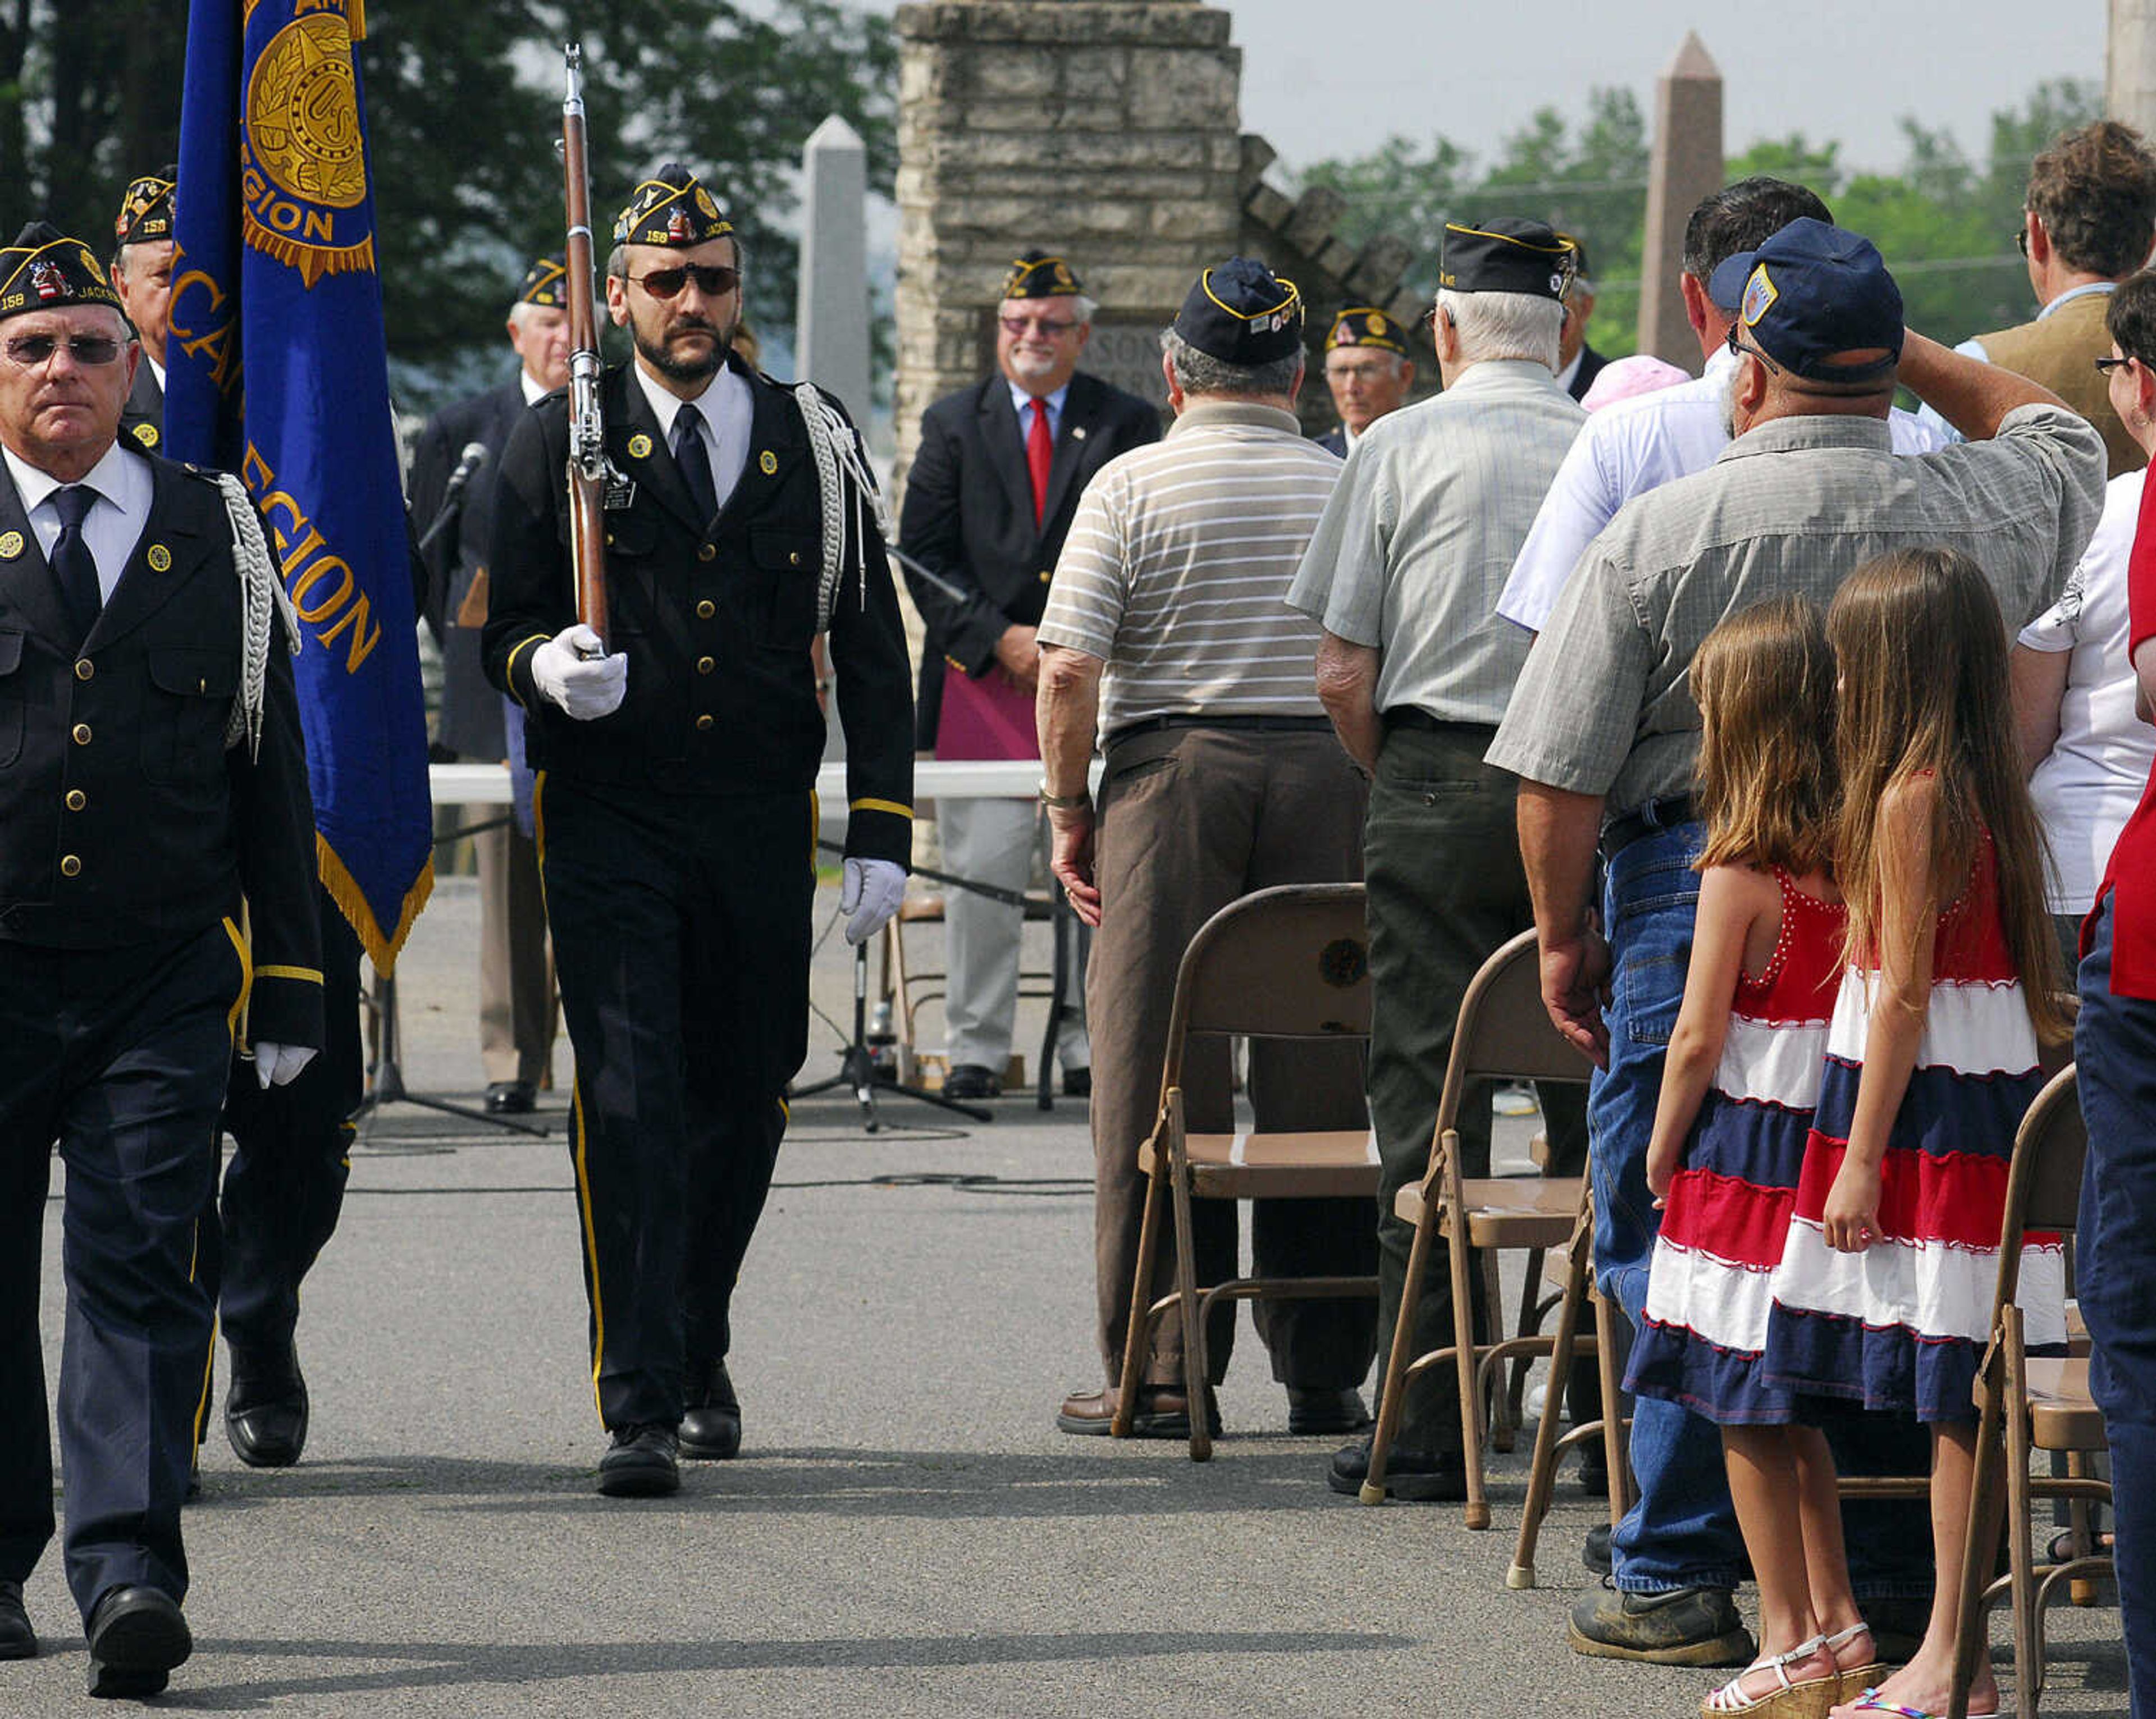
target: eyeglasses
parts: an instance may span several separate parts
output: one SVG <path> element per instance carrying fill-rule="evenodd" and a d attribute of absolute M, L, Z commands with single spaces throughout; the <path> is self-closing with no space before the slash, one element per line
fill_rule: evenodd
<path fill-rule="evenodd" d="M 0 351 L 10 363 L 24 369 L 35 369 L 48 363 L 63 342 L 60 337 L 49 334 L 14 336 L 0 345 Z M 74 363 L 87 367 L 103 367 L 118 361 L 126 343 L 114 337 L 80 335 L 65 337 L 64 343 Z"/>
<path fill-rule="evenodd" d="M 1732 355 L 1753 357 L 1772 374 L 1782 374 L 1782 368 L 1756 346 L 1747 345 L 1739 340 L 1737 324 L 1732 323 L 1727 336 L 1727 346 Z"/>
<path fill-rule="evenodd" d="M 2131 355 L 2122 357 L 2107 357 L 2097 358 L 2093 362 L 2096 370 L 2107 377 L 2112 371 L 2132 365 L 2135 361 Z"/>
<path fill-rule="evenodd" d="M 1021 338 L 1031 332 L 1049 339 L 1060 339 L 1081 326 L 1076 321 L 1006 316 L 998 316 L 998 320 L 1003 330 L 1014 338 Z"/>
<path fill-rule="evenodd" d="M 734 291 L 740 283 L 740 272 L 736 267 L 685 264 L 649 271 L 645 275 L 624 277 L 641 287 L 655 300 L 670 300 L 679 295 L 692 277 L 700 292 L 707 297 L 718 298 Z"/>
<path fill-rule="evenodd" d="M 2015 243 L 2016 249 L 2025 259 L 2028 254 L 2029 237 L 2025 224 L 2015 232 Z"/>

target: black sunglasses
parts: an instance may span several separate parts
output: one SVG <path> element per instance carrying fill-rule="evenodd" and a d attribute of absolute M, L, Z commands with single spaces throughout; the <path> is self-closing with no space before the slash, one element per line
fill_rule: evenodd
<path fill-rule="evenodd" d="M 26 369 L 35 368 L 48 363 L 63 342 L 61 337 L 50 335 L 30 335 L 9 338 L 0 348 L 10 363 Z M 67 336 L 64 341 L 74 362 L 87 367 L 102 367 L 115 362 L 121 356 L 126 342 L 110 336 Z"/>
<path fill-rule="evenodd" d="M 2092 361 L 2097 370 L 2107 377 L 2112 371 L 2130 365 L 2135 362 L 2131 355 L 2122 357 L 2099 357 Z"/>
<path fill-rule="evenodd" d="M 655 299 L 670 300 L 679 295 L 692 277 L 702 295 L 714 299 L 732 292 L 740 283 L 740 272 L 736 267 L 685 264 L 652 270 L 643 276 L 626 276 Z"/>
<path fill-rule="evenodd" d="M 1732 355 L 1752 357 L 1773 374 L 1782 374 L 1782 367 L 1756 346 L 1745 344 L 1738 338 L 1738 326 L 1732 322 L 1727 336 L 1727 346 Z"/>

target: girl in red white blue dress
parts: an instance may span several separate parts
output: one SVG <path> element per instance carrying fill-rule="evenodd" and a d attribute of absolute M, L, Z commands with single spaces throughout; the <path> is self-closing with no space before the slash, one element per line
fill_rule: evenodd
<path fill-rule="evenodd" d="M 2040 1085 L 2039 1040 L 2064 1035 L 2054 935 L 2045 910 L 2043 844 L 2021 775 L 2011 721 L 2005 622 L 1979 567 L 1959 552 L 1933 548 L 1898 552 L 1861 568 L 1838 590 L 1827 621 L 1841 675 L 1837 747 L 1844 798 L 1836 831 L 1836 869 L 1849 900 L 1848 961 L 1828 1039 L 1826 1063 L 1785 1243 L 1774 1279 L 1763 1372 L 1770 1386 L 1916 1416 L 1932 1428 L 1935 1599 L 1924 1641 L 1911 1663 L 1834 1711 L 1922 1716 L 1947 1711 L 1974 1445 L 1972 1381 L 1988 1332 L 2008 1170 L 2019 1121 Z M 2062 1258 L 2056 1237 L 2030 1237 L 2020 1286 L 2032 1347 L 2063 1342 Z M 1998 1690 L 1987 1657 L 1969 1694 L 1972 1715 L 1995 1711 Z"/>
<path fill-rule="evenodd" d="M 1721 1425 L 1732 1499 L 1758 1582 L 1761 1658 L 1704 1699 L 1702 1714 L 1768 1714 L 1817 1719 L 1840 1692 L 1843 1671 L 1870 1666 L 1873 1646 L 1849 1584 L 1831 1462 L 1819 1429 L 1796 1424 L 1794 1395 L 1762 1377 L 1771 1275 L 1788 1230 L 1841 969 L 1845 917 L 1827 863 L 1832 839 L 1834 664 L 1820 613 L 1807 599 L 1789 597 L 1751 608 L 1724 621 L 1703 643 L 1691 667 L 1691 689 L 1702 717 L 1699 799 L 1707 831 L 1697 923 L 1683 1001 L 1670 1045 L 1645 1173 L 1663 1214 L 1627 1384 L 1633 1391 L 1677 1402 Z"/>

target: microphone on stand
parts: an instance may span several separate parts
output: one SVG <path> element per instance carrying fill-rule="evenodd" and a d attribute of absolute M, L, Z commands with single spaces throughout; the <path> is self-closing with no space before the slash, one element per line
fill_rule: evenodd
<path fill-rule="evenodd" d="M 490 450 L 484 444 L 475 440 L 466 444 L 461 451 L 459 459 L 445 485 L 440 510 L 419 541 L 418 549 L 424 554 L 461 512 L 463 492 L 474 475 L 490 456 Z"/>

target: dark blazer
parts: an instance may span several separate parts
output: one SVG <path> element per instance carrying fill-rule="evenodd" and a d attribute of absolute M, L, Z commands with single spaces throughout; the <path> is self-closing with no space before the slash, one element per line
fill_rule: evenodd
<path fill-rule="evenodd" d="M 162 423 L 163 392 L 146 357 L 139 362 L 128 398 L 122 408 L 121 434 L 132 439 L 138 447 L 152 453 L 162 452 Z"/>
<path fill-rule="evenodd" d="M 530 671 L 533 650 L 576 621 L 565 480 L 569 410 L 565 393 L 536 402 L 516 423 L 503 454 L 491 522 L 490 603 L 482 642 L 487 676 L 524 706 L 530 762 L 582 785 L 671 796 L 811 791 L 827 733 L 810 654 L 822 560 L 822 509 L 815 466 L 792 390 L 728 357 L 750 384 L 754 401 L 749 457 L 736 488 L 714 520 L 700 519 L 641 387 L 624 365 L 606 371 L 601 389 L 607 454 L 630 487 L 607 499 L 609 649 L 629 656 L 626 700 L 611 716 L 575 721 L 537 692 Z M 849 556 L 828 635 L 847 749 L 850 854 L 908 862 L 912 773 L 910 671 L 895 586 L 871 519 L 865 552 Z"/>
<path fill-rule="evenodd" d="M 946 658 L 978 678 L 994 668 L 996 645 L 1009 625 L 1037 625 L 1045 607 L 1050 577 L 1085 486 L 1110 459 L 1160 439 L 1160 414 L 1151 403 L 1082 372 L 1072 376 L 1057 434 L 1042 521 L 1036 526 L 1024 433 L 1006 379 L 999 372 L 936 402 L 923 413 L 921 444 L 907 477 L 900 522 L 900 547 L 968 596 L 957 602 L 908 572 L 909 588 L 928 629 L 921 676 L 920 747 L 934 745 Z"/>
<path fill-rule="evenodd" d="M 488 762 L 508 756 L 501 695 L 486 680 L 480 656 L 480 630 L 457 623 L 476 578 L 489 565 L 488 536 L 502 458 L 516 422 L 527 408 L 520 377 L 510 382 L 454 403 L 429 419 L 415 446 L 408 486 L 413 530 L 423 536 L 441 514 L 446 488 L 465 446 L 475 441 L 486 448 L 489 455 L 468 480 L 460 495 L 459 522 L 436 539 L 424 554 L 427 582 L 422 611 L 442 650 L 444 683 L 436 740 L 449 751 Z"/>
<path fill-rule="evenodd" d="M 1344 426 L 1337 425 L 1322 435 L 1312 439 L 1319 447 L 1344 459 L 1348 451 Z"/>
<path fill-rule="evenodd" d="M 1583 343 L 1578 366 L 1568 387 L 1568 393 L 1575 402 L 1582 399 L 1595 377 L 1609 361 L 1588 343 Z"/>
<path fill-rule="evenodd" d="M 152 945 L 201 933 L 249 906 L 254 964 L 251 1029 L 257 1038 L 317 1048 L 323 1043 L 315 832 L 290 659 L 280 621 L 273 623 L 260 751 L 223 744 L 242 668 L 241 599 L 223 495 L 207 475 L 145 454 L 155 487 L 148 525 L 91 633 L 78 651 L 51 572 L 12 480 L 0 478 L 0 940 L 78 950 Z"/>

